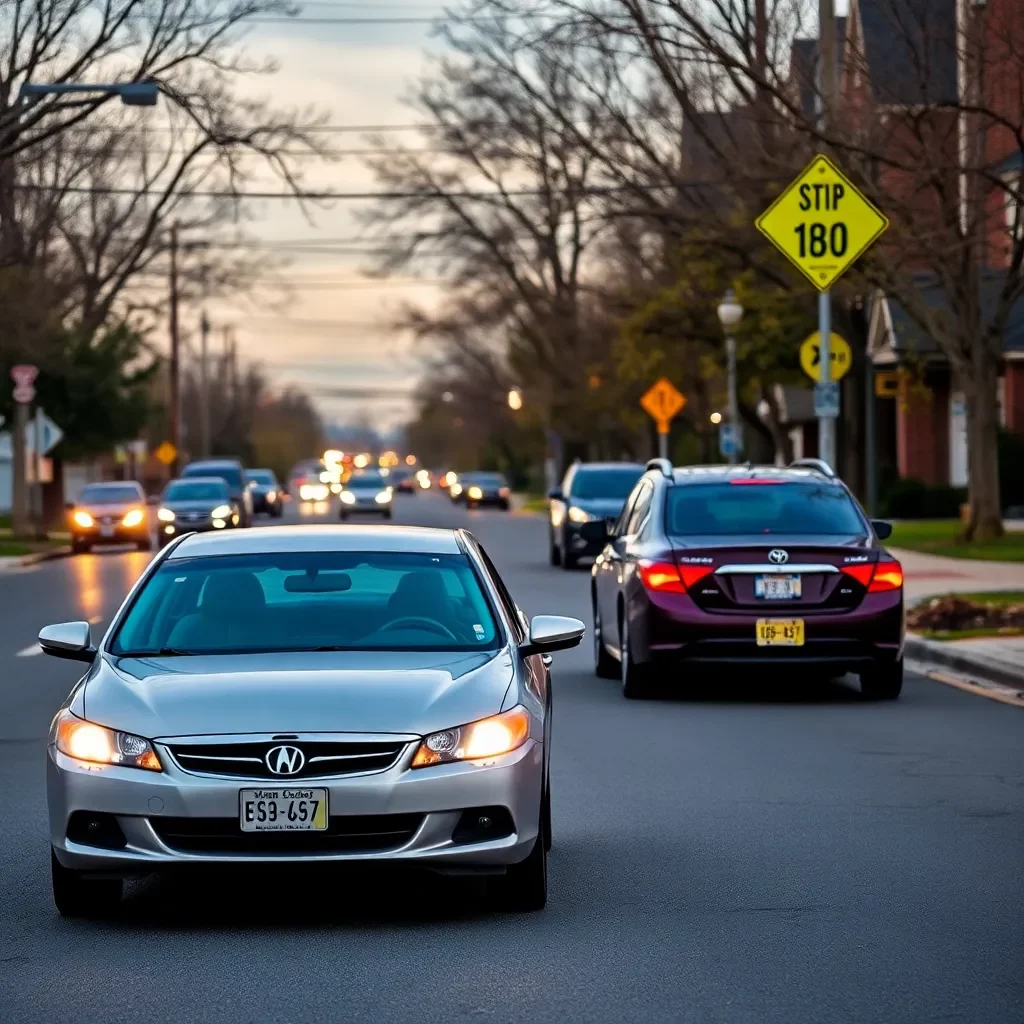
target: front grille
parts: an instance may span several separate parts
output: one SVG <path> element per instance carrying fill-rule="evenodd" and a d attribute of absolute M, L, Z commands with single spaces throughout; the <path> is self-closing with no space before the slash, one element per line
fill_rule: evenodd
<path fill-rule="evenodd" d="M 149 821 L 159 837 L 169 848 L 190 853 L 240 853 L 274 855 L 384 852 L 398 848 L 410 841 L 422 824 L 424 814 L 392 814 L 387 815 L 345 816 L 330 817 L 327 830 L 320 831 L 272 832 L 241 832 L 237 818 L 197 818 L 153 817 Z"/>
<path fill-rule="evenodd" d="M 203 774 L 252 779 L 271 779 L 282 781 L 341 776 L 387 770 L 397 761 L 406 744 L 399 740 L 379 742 L 272 740 L 256 742 L 174 745 L 170 747 L 174 759 L 183 770 Z M 300 770 L 292 774 L 272 772 L 267 762 L 268 752 L 283 744 L 301 751 L 304 761 Z"/>

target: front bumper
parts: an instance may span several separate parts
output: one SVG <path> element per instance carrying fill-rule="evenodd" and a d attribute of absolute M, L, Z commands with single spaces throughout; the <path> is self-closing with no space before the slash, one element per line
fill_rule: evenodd
<path fill-rule="evenodd" d="M 378 503 L 371 499 L 370 501 L 358 500 L 354 503 L 342 503 L 340 510 L 341 516 L 358 514 L 362 515 L 373 514 L 386 514 L 390 512 L 393 506 L 393 502 Z"/>
<path fill-rule="evenodd" d="M 149 540 L 151 527 L 147 521 L 133 527 L 126 527 L 120 523 L 104 526 L 96 525 L 86 529 L 74 523 L 70 528 L 70 534 L 75 541 L 82 541 L 92 544 L 117 544 Z"/>
<path fill-rule="evenodd" d="M 408 767 L 418 743 L 412 740 L 395 765 L 383 772 L 349 777 L 279 781 L 216 778 L 183 772 L 162 744 L 155 745 L 166 771 L 160 773 L 121 767 L 89 767 L 49 746 L 47 769 L 47 789 L 51 843 L 61 864 L 70 869 L 131 876 L 188 864 L 326 862 L 399 862 L 452 871 L 502 868 L 526 859 L 538 835 L 543 768 L 543 747 L 532 739 L 522 747 L 485 766 L 460 763 L 413 770 Z M 330 824 L 343 826 L 346 816 L 398 815 L 415 817 L 414 825 L 397 844 L 351 852 L 311 848 L 309 843 L 297 843 L 295 850 L 268 848 L 255 842 L 252 849 L 239 849 L 240 828 L 227 849 L 186 850 L 160 838 L 170 820 L 238 819 L 241 788 L 327 788 Z M 113 850 L 67 838 L 72 814 L 78 810 L 115 816 L 126 843 Z M 497 839 L 475 842 L 453 837 L 466 809 L 506 808 L 513 826 Z M 316 833 L 296 832 L 283 835 L 308 837 Z"/>

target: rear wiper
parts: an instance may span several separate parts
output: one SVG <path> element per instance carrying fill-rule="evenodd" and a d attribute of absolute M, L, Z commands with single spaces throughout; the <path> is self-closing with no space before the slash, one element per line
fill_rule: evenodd
<path fill-rule="evenodd" d="M 168 647 L 155 649 L 121 652 L 116 656 L 127 658 L 164 657 L 191 656 L 198 656 L 203 652 L 184 650 Z"/>

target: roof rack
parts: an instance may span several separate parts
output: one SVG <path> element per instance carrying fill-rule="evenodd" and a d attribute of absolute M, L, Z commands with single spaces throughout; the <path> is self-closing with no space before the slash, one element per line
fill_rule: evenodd
<path fill-rule="evenodd" d="M 655 458 L 646 463 L 645 471 L 659 470 L 664 476 L 670 479 L 673 477 L 673 465 L 670 460 L 663 458 Z"/>
<path fill-rule="evenodd" d="M 815 458 L 799 458 L 790 463 L 790 468 L 799 468 L 812 470 L 818 472 L 831 479 L 836 479 L 836 474 L 830 466 L 825 461 Z"/>

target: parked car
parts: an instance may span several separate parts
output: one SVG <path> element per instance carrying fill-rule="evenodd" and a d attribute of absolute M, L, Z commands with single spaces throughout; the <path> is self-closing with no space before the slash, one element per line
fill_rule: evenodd
<path fill-rule="evenodd" d="M 604 519 L 582 525 L 583 536 L 603 546 L 592 572 L 595 670 L 599 676 L 619 677 L 626 697 L 643 697 L 659 680 L 679 687 L 698 669 L 725 668 L 751 679 L 772 669 L 807 670 L 829 676 L 858 673 L 864 696 L 883 699 L 898 698 L 903 682 L 904 604 L 902 566 L 881 544 L 892 532 L 889 522 L 869 520 L 848 489 L 823 462 L 801 459 L 788 468 L 753 466 L 673 467 L 665 460 L 654 460 L 632 492 L 619 519 L 610 529 Z"/>
<path fill-rule="evenodd" d="M 238 527 L 240 523 L 240 515 L 232 499 L 228 485 L 222 477 L 190 477 L 171 481 L 161 495 L 157 516 L 159 523 L 158 533 L 162 542 L 166 543 L 183 533 L 216 530 Z"/>
<path fill-rule="evenodd" d="M 601 546 L 585 540 L 580 533 L 580 527 L 585 523 L 601 519 L 616 520 L 620 514 L 627 497 L 644 471 L 644 465 L 637 463 L 605 462 L 601 463 L 576 463 L 569 468 L 560 487 L 549 494 L 549 541 L 550 563 L 555 566 L 561 565 L 568 570 L 575 569 L 581 557 L 597 555 Z"/>
<path fill-rule="evenodd" d="M 152 546 L 152 525 L 148 514 L 146 497 L 141 485 L 135 481 L 92 483 L 83 488 L 75 501 L 68 506 L 68 521 L 72 550 L 75 554 L 88 552 L 95 544 L 113 544 L 134 543 L 140 550 L 149 551 Z"/>
<path fill-rule="evenodd" d="M 273 517 L 280 517 L 283 512 L 283 492 L 275 473 L 269 469 L 251 469 L 246 471 L 245 475 L 250 487 L 252 496 L 254 513 L 266 513 Z"/>
<path fill-rule="evenodd" d="M 354 471 L 345 484 L 340 496 L 340 517 L 343 521 L 356 514 L 369 514 L 380 515 L 385 519 L 392 519 L 393 510 L 393 491 L 389 476 L 383 470 L 376 468 L 368 468 Z"/>
<path fill-rule="evenodd" d="M 253 499 L 250 487 L 246 480 L 244 467 L 239 460 L 223 458 L 195 461 L 188 464 L 181 473 L 182 478 L 205 477 L 219 477 L 227 483 L 232 503 L 239 516 L 239 525 L 244 528 L 251 527 L 253 518 Z"/>

